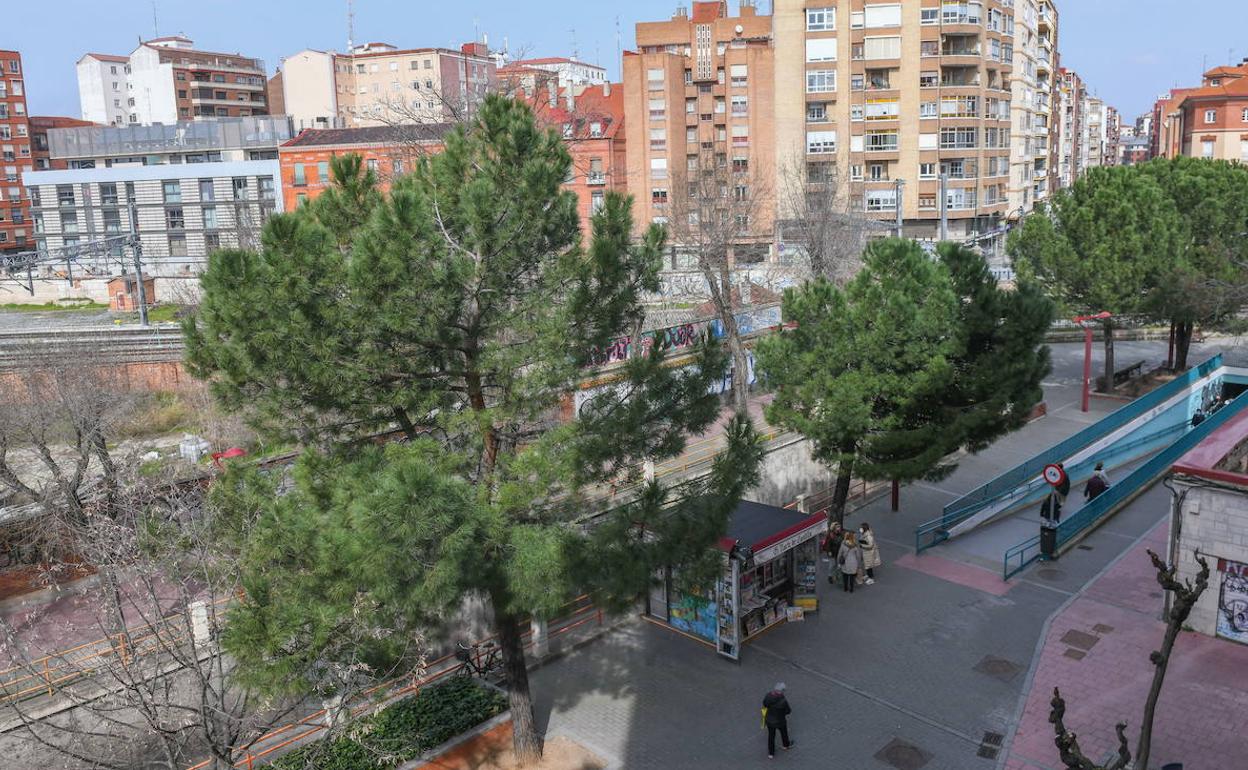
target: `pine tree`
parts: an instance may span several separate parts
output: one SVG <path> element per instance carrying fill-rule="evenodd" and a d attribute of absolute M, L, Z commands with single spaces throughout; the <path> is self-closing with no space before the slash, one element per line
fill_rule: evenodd
<path fill-rule="evenodd" d="M 506 666 L 518 757 L 529 762 L 540 754 L 518 621 L 528 615 L 550 615 L 572 597 L 589 590 L 608 607 L 627 603 L 649 587 L 657 568 L 702 566 L 742 492 L 755 482 L 762 453 L 752 428 L 743 417 L 730 424 L 728 448 L 707 478 L 669 490 L 652 481 L 620 508 L 606 512 L 593 494 L 623 474 L 636 479 L 640 462 L 678 456 L 687 435 L 707 429 L 719 413 L 709 385 L 727 371 L 727 357 L 709 338 L 697 349 L 697 366 L 672 370 L 655 353 L 628 361 L 621 385 L 592 399 L 570 425 L 555 420 L 562 400 L 579 385 L 593 351 L 641 322 L 641 293 L 656 290 L 664 233 L 654 226 L 633 243 L 631 201 L 611 193 L 593 220 L 592 239 L 582 245 L 575 195 L 561 189 L 571 161 L 556 132 L 539 129 L 526 105 L 491 96 L 471 122 L 447 135 L 444 153 L 422 160 L 361 223 L 340 226 L 317 204 L 270 221 L 261 253 L 223 252 L 210 263 L 200 313 L 187 324 L 188 362 L 226 404 L 249 414 L 260 428 L 316 446 L 297 465 L 289 494 L 277 498 L 269 480 L 251 475 L 232 496 L 260 510 L 259 534 L 247 544 L 246 597 L 232 613 L 226 643 L 253 685 L 264 689 L 331 690 L 340 671 L 402 672 L 407 651 L 425 629 L 438 627 L 468 596 L 487 598 Z M 384 448 L 351 439 L 398 425 L 410 440 Z M 367 189 L 346 199 L 368 201 Z"/>
<path fill-rule="evenodd" d="M 944 459 L 961 448 L 976 453 L 1023 425 L 1043 396 L 1042 380 L 1051 370 L 1050 355 L 1043 341 L 1054 316 L 1054 306 L 1034 284 L 1024 281 L 1013 291 L 1001 289 L 982 256 L 958 243 L 939 244 L 938 256 L 950 275 L 957 300 L 957 317 L 949 331 L 952 344 L 944 379 L 929 381 L 929 389 L 915 393 L 900 416 L 901 426 L 877 437 L 871 448 L 880 460 L 887 459 L 902 469 L 902 478 L 942 478 L 957 467 Z"/>
<path fill-rule="evenodd" d="M 766 411 L 769 422 L 798 432 L 812 440 L 815 458 L 837 469 L 838 476 L 830 515 L 842 520 L 853 475 L 870 480 L 911 480 L 927 473 L 926 460 L 898 456 L 890 451 L 895 432 L 908 432 L 917 395 L 928 392 L 951 376 L 952 333 L 957 319 L 956 299 L 946 267 L 927 258 L 920 247 L 912 241 L 892 239 L 871 243 L 864 255 L 864 269 L 842 290 L 821 279 L 785 293 L 784 318 L 795 326 L 760 342 L 757 351 L 759 367 L 777 395 Z"/>

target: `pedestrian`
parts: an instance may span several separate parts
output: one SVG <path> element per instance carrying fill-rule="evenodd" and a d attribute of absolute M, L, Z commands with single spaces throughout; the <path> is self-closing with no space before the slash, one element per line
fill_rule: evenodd
<path fill-rule="evenodd" d="M 1042 518 L 1050 522 L 1055 525 L 1060 522 L 1061 514 L 1061 507 L 1060 495 L 1055 491 L 1047 495 L 1043 504 L 1041 512 Z"/>
<path fill-rule="evenodd" d="M 833 522 L 827 535 L 824 544 L 827 554 L 830 559 L 838 559 L 840 548 L 843 542 L 845 534 L 843 526 L 840 522 Z M 829 584 L 835 584 L 835 570 L 829 570 L 828 579 Z"/>
<path fill-rule="evenodd" d="M 781 681 L 763 698 L 763 721 L 768 734 L 768 758 L 774 758 L 775 750 L 775 738 L 777 730 L 782 740 L 784 750 L 792 749 L 794 742 L 790 740 L 787 725 L 787 717 L 791 712 L 791 708 L 785 696 L 786 685 Z"/>
<path fill-rule="evenodd" d="M 863 566 L 865 570 L 866 577 L 865 584 L 874 585 L 874 569 L 882 564 L 878 547 L 869 524 L 863 521 L 860 526 L 858 539 L 863 556 Z"/>
<path fill-rule="evenodd" d="M 1095 499 L 1107 490 L 1109 486 L 1108 481 L 1103 469 L 1103 464 L 1098 463 L 1094 473 L 1085 484 L 1084 495 L 1085 499 L 1089 502 Z"/>
<path fill-rule="evenodd" d="M 1203 411 L 1197 410 L 1193 416 L 1191 420 L 1191 427 L 1195 428 L 1202 424 L 1205 421 L 1206 417 Z"/>
<path fill-rule="evenodd" d="M 839 551 L 837 561 L 842 574 L 843 591 L 853 593 L 856 576 L 863 564 L 863 556 L 861 548 L 857 544 L 856 539 L 853 533 L 847 533 Z"/>
<path fill-rule="evenodd" d="M 1055 488 L 1058 495 L 1058 515 L 1060 518 L 1060 509 L 1066 500 L 1071 488 L 1071 484 L 1069 476 L 1065 471 L 1064 464 L 1060 462 L 1056 464 L 1058 468 L 1062 470 L 1062 480 Z"/>

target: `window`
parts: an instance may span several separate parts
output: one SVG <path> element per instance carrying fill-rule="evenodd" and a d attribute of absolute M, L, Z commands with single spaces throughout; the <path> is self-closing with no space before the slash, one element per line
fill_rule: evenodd
<path fill-rule="evenodd" d="M 865 5 L 863 19 L 864 26 L 868 28 L 901 26 L 902 13 L 900 4 L 890 4 L 886 5 Z"/>
<path fill-rule="evenodd" d="M 864 120 L 865 108 L 863 104 L 851 104 L 850 109 L 850 119 L 854 122 L 860 122 Z"/>
<path fill-rule="evenodd" d="M 233 200 L 246 200 L 248 197 L 248 180 L 244 177 L 236 177 L 232 179 Z"/>
<path fill-rule="evenodd" d="M 1215 156 L 1215 140 L 1202 140 L 1202 158 L 1211 159 Z"/>
<path fill-rule="evenodd" d="M 168 236 L 169 254 L 174 257 L 184 257 L 188 255 L 186 237 L 184 234 L 172 234 Z"/>
<path fill-rule="evenodd" d="M 103 218 L 104 233 L 112 235 L 122 233 L 121 218 L 119 210 L 103 210 Z"/>
<path fill-rule="evenodd" d="M 293 165 L 293 186 L 306 186 L 307 182 L 304 164 L 300 163 Z"/>
<path fill-rule="evenodd" d="M 202 211 L 203 219 L 203 226 L 205 230 L 214 230 L 219 228 L 217 214 L 216 206 L 205 206 Z"/>
<path fill-rule="evenodd" d="M 652 188 L 652 203 L 656 205 L 665 205 L 668 201 L 668 192 L 666 188 Z"/>
<path fill-rule="evenodd" d="M 215 191 L 212 179 L 198 179 L 199 195 L 201 201 L 211 201 L 215 200 Z"/>
<path fill-rule="evenodd" d="M 165 203 L 182 203 L 180 183 L 178 180 L 167 180 L 163 182 L 163 199 Z"/>
<path fill-rule="evenodd" d="M 825 122 L 827 119 L 827 103 L 822 102 L 807 103 L 807 122 Z"/>
<path fill-rule="evenodd" d="M 63 207 L 73 207 L 75 203 L 74 190 L 72 185 L 57 185 L 56 190 L 58 206 Z"/>
<path fill-rule="evenodd" d="M 856 91 L 861 91 L 865 89 L 865 76 L 862 74 L 851 74 L 851 90 Z"/>
<path fill-rule="evenodd" d="M 749 168 L 749 161 L 747 157 L 743 156 L 734 156 L 732 162 L 732 168 L 733 172 L 739 174 L 748 172 Z"/>
<path fill-rule="evenodd" d="M 920 88 L 931 88 L 938 87 L 939 83 L 939 72 L 922 72 L 920 75 Z"/>
<path fill-rule="evenodd" d="M 666 149 L 667 143 L 666 130 L 662 128 L 650 129 L 650 149 L 653 151 L 661 151 Z"/>
<path fill-rule="evenodd" d="M 736 125 L 732 127 L 732 145 L 735 147 L 746 147 L 749 143 L 749 126 Z"/>
<path fill-rule="evenodd" d="M 667 178 L 667 158 L 651 158 L 650 163 L 651 177 L 654 179 L 663 179 Z"/>
<path fill-rule="evenodd" d="M 934 179 L 937 175 L 936 169 L 937 167 L 935 163 L 929 162 L 920 163 L 919 170 L 919 179 Z"/>
<path fill-rule="evenodd" d="M 940 134 L 940 145 L 941 149 L 960 148 L 972 149 L 978 147 L 978 128 L 942 128 Z"/>
<path fill-rule="evenodd" d="M 1217 110 L 1206 110 L 1204 114 L 1204 123 L 1209 124 L 1216 123 L 1217 117 Z"/>
<path fill-rule="evenodd" d="M 1241 114 L 1241 121 L 1247 123 L 1248 123 L 1248 108 L 1245 108 Z"/>
<path fill-rule="evenodd" d="M 67 233 L 75 234 L 79 232 L 78 227 L 78 221 L 76 213 L 72 212 L 65 212 L 61 214 L 61 222 L 62 232 Z"/>
<path fill-rule="evenodd" d="M 1248 163 L 1248 139 L 1241 139 L 1241 161 Z"/>
<path fill-rule="evenodd" d="M 748 112 L 748 97 L 744 96 L 731 96 L 731 111 L 734 116 L 745 116 Z"/>
<path fill-rule="evenodd" d="M 807 72 L 807 93 L 818 93 L 835 92 L 836 88 L 836 70 L 815 70 Z"/>
<path fill-rule="evenodd" d="M 901 55 L 901 39 L 898 35 L 893 37 L 867 37 L 864 42 L 864 58 L 868 60 L 885 59 L 899 59 Z"/>
<path fill-rule="evenodd" d="M 938 103 L 933 101 L 934 102 L 922 102 L 920 105 L 920 118 L 933 118 L 938 116 Z"/>
<path fill-rule="evenodd" d="M 939 19 L 939 8 L 921 8 L 921 24 L 926 25 L 933 25 L 938 23 Z"/>
<path fill-rule="evenodd" d="M 899 116 L 899 102 L 895 99 L 887 100 L 872 100 L 867 102 L 865 106 L 865 119 L 869 121 L 890 120 L 896 120 Z"/>
<path fill-rule="evenodd" d="M 650 90 L 659 90 L 663 89 L 664 71 L 662 68 L 654 68 L 648 70 L 647 75 L 648 84 Z"/>
<path fill-rule="evenodd" d="M 183 208 L 170 208 L 166 210 L 166 225 L 168 230 L 181 230 L 185 229 L 185 222 Z"/>
<path fill-rule="evenodd" d="M 273 177 L 267 176 L 256 177 L 261 201 L 271 201 L 275 199 L 275 187 Z"/>
<path fill-rule="evenodd" d="M 836 7 L 821 7 L 819 8 L 810 8 L 806 9 L 806 15 L 807 31 L 811 32 L 836 30 L 835 23 Z"/>
<path fill-rule="evenodd" d="M 666 113 L 666 101 L 661 99 L 649 99 L 649 116 L 651 120 L 664 120 Z"/>
<path fill-rule="evenodd" d="M 898 133 L 894 131 L 868 131 L 865 135 L 864 140 L 865 152 L 892 152 L 898 150 Z"/>
<path fill-rule="evenodd" d="M 807 131 L 807 149 L 809 154 L 823 154 L 836 152 L 837 139 L 837 131 Z"/>
<path fill-rule="evenodd" d="M 887 181 L 889 177 L 886 164 L 876 163 L 868 165 L 868 178 L 872 181 Z"/>
<path fill-rule="evenodd" d="M 220 235 L 216 233 L 206 233 L 204 236 L 204 240 L 205 250 L 210 253 L 220 248 Z"/>
<path fill-rule="evenodd" d="M 734 64 L 730 66 L 731 84 L 732 87 L 745 87 L 748 83 L 748 65 L 742 64 Z"/>
<path fill-rule="evenodd" d="M 806 40 L 806 62 L 816 62 L 835 61 L 837 58 L 837 44 L 838 42 L 836 38 L 819 38 Z"/>
<path fill-rule="evenodd" d="M 892 211 L 897 208 L 896 188 L 885 188 L 887 189 L 873 190 L 866 192 L 866 210 L 869 212 Z"/>
<path fill-rule="evenodd" d="M 322 161 L 317 164 L 318 181 L 323 184 L 328 183 L 330 175 L 329 164 L 327 161 Z"/>

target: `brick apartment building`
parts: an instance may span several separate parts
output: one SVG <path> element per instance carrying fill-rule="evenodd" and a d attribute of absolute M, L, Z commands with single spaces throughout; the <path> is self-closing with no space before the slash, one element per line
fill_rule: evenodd
<path fill-rule="evenodd" d="M 53 157 L 49 140 L 49 130 L 67 128 L 91 127 L 97 125 L 89 121 L 66 117 L 40 116 L 31 116 L 29 120 L 34 170 L 50 170 L 65 169 L 69 167 L 67 159 Z"/>
<path fill-rule="evenodd" d="M 1200 88 L 1173 89 L 1167 98 L 1159 100 L 1154 110 L 1154 154 L 1161 157 L 1183 156 L 1248 162 L 1248 58 L 1240 64 L 1215 68 L 1205 73 Z"/>
<path fill-rule="evenodd" d="M 197 50 L 192 40 L 181 35 L 145 40 L 126 57 L 108 54 L 88 53 L 76 65 L 83 120 L 110 125 L 169 123 L 214 117 L 245 117 L 269 114 L 266 69 L 262 60 L 244 55 Z"/>
<path fill-rule="evenodd" d="M 725 2 L 694 2 L 690 14 L 681 7 L 669 21 L 637 23 L 636 32 L 638 51 L 626 53 L 623 62 L 625 129 L 628 138 L 627 187 L 635 199 L 634 216 L 638 225 L 669 221 L 669 197 L 687 193 L 674 187 L 694 183 L 681 181 L 704 166 L 708 155 L 718 167 L 732 170 L 736 186 L 752 197 L 775 177 L 777 113 L 777 98 L 772 17 L 758 14 L 753 2 L 742 1 L 738 17 L 729 16 Z M 771 209 L 765 209 L 748 224 L 750 232 L 742 240 L 770 240 L 774 218 Z"/>
<path fill-rule="evenodd" d="M 343 129 L 305 129 L 279 148 L 280 177 L 286 210 L 291 210 L 319 196 L 330 185 L 330 161 L 335 155 L 357 154 L 362 156 L 367 167 L 377 174 L 383 190 L 389 190 L 394 179 L 411 170 L 421 157 L 441 151 L 443 138 L 452 125 L 445 123 L 396 126 L 377 126 Z"/>
<path fill-rule="evenodd" d="M 576 193 L 583 231 L 588 239 L 591 217 L 604 202 L 607 191 L 628 192 L 624 89 L 621 84 L 573 85 L 559 91 L 552 81 L 547 90 L 533 93 L 529 98 L 539 121 L 561 131 L 572 159 L 572 174 L 565 187 Z"/>
<path fill-rule="evenodd" d="M 11 50 L 0 50 L 0 154 L 0 171 L 4 171 L 0 184 L 0 252 L 28 248 L 33 234 L 33 226 L 30 221 L 29 202 L 21 182 L 21 174 L 32 169 L 34 162 L 29 120 L 27 113 L 22 58 L 19 52 Z"/>
<path fill-rule="evenodd" d="M 466 43 L 459 51 L 442 48 L 401 49 L 386 43 L 369 43 L 356 46 L 347 54 L 308 49 L 284 58 L 281 67 L 284 106 L 297 128 L 351 128 L 416 123 L 449 123 L 467 114 L 496 83 L 496 63 L 483 43 Z"/>

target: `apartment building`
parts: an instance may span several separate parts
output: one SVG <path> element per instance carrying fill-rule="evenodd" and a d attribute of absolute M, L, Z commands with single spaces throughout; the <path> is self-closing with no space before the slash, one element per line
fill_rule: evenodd
<path fill-rule="evenodd" d="M 24 83 L 25 75 L 20 51 L 0 50 L 0 154 L 0 168 L 3 172 L 3 178 L 0 182 L 0 252 L 28 248 L 33 232 L 30 222 L 29 205 L 20 181 L 20 174 L 33 169 L 34 161 Z"/>
<path fill-rule="evenodd" d="M 511 61 L 507 66 L 552 72 L 557 78 L 559 87 L 601 85 L 607 83 L 607 73 L 604 67 L 580 61 L 575 58 L 559 57 L 546 57 Z"/>
<path fill-rule="evenodd" d="M 169 36 L 144 41 L 126 57 L 92 53 L 84 55 L 77 64 L 80 103 L 84 120 L 110 125 L 169 123 L 215 117 L 243 117 L 269 114 L 266 92 L 267 76 L 263 60 L 243 55 L 196 50 L 191 39 L 181 36 Z"/>
<path fill-rule="evenodd" d="M 759 14 L 751 0 L 742 0 L 737 17 L 729 15 L 726 2 L 694 2 L 690 11 L 681 6 L 669 20 L 636 24 L 637 52 L 626 52 L 623 62 L 625 130 L 627 137 L 627 188 L 635 199 L 634 216 L 639 225 L 669 220 L 672 196 L 687 195 L 686 186 L 710 164 L 732 178 L 730 194 L 742 200 L 765 198 L 776 177 L 776 132 L 780 126 L 775 65 L 777 47 L 773 44 L 772 17 Z M 769 205 L 760 205 L 751 221 L 740 223 L 745 233 L 735 258 L 740 262 L 765 259 L 771 247 L 774 211 Z"/>
<path fill-rule="evenodd" d="M 396 178 L 412 170 L 421 157 L 441 151 L 443 139 L 452 123 L 393 126 L 378 126 L 344 129 L 306 129 L 279 147 L 280 172 L 286 209 L 291 210 L 319 196 L 331 184 L 330 161 L 335 155 L 359 154 L 368 169 L 376 174 L 383 190 L 388 190 Z"/>
<path fill-rule="evenodd" d="M 1086 137 L 1086 119 L 1087 91 L 1082 79 L 1072 70 L 1063 67 L 1059 72 L 1058 99 L 1059 133 L 1058 137 L 1060 157 L 1058 171 L 1058 187 L 1069 188 L 1085 171 L 1086 150 L 1084 144 Z"/>
<path fill-rule="evenodd" d="M 560 90 L 552 82 L 545 91 L 535 92 L 529 99 L 541 124 L 560 130 L 572 159 L 572 171 L 564 187 L 576 193 L 583 232 L 587 238 L 591 230 L 591 216 L 603 205 L 607 191 L 628 192 L 626 127 L 624 89 L 623 84 L 572 85 Z"/>
<path fill-rule="evenodd" d="M 1155 152 L 1162 157 L 1183 156 L 1248 162 L 1248 58 L 1239 64 L 1214 68 L 1204 74 L 1200 88 L 1174 89 L 1168 99 L 1160 100 L 1154 112 L 1156 140 L 1154 144 Z"/>
<path fill-rule="evenodd" d="M 439 123 L 455 121 L 469 114 L 496 82 L 497 63 L 484 43 L 466 43 L 459 51 L 443 48 L 400 49 L 388 43 L 370 43 L 354 46 L 348 54 L 307 49 L 282 59 L 283 103 L 296 128 L 351 128 L 416 123 Z"/>
<path fill-rule="evenodd" d="M 75 118 L 52 116 L 31 116 L 29 120 L 32 154 L 35 170 L 53 170 L 69 168 L 68 161 L 62 158 L 52 157 L 49 138 L 50 131 L 57 129 L 95 127 L 93 123 Z"/>
<path fill-rule="evenodd" d="M 1011 164 L 1009 194 L 1009 216 L 1013 221 L 1031 210 L 1035 203 L 1048 199 L 1052 186 L 1050 161 L 1057 130 L 1052 114 L 1054 76 L 1057 58 L 1057 11 L 1050 0 L 1018 0 L 1015 9 L 1015 40 L 1011 111 L 1012 115 Z"/>
<path fill-rule="evenodd" d="M 1106 106 L 1101 99 L 1094 97 L 1088 97 L 1084 105 L 1084 132 L 1082 144 L 1082 169 L 1086 169 L 1105 165 L 1105 151 L 1107 140 L 1107 123 Z"/>
<path fill-rule="evenodd" d="M 47 130 L 48 154 L 53 168 L 88 169 L 127 166 L 151 166 L 277 159 L 278 147 L 293 136 L 288 118 L 281 116 L 256 116 L 252 117 L 218 118 L 174 123 L 169 125 L 150 125 L 53 127 Z"/>
<path fill-rule="evenodd" d="M 144 267 L 152 276 L 190 276 L 203 270 L 209 253 L 221 247 L 257 246 L 260 229 L 271 214 L 282 211 L 277 160 L 192 164 L 136 165 L 104 168 L 34 171 L 23 173 L 22 182 L 29 191 L 36 246 L 42 250 L 79 246 L 132 232 L 132 220 L 141 241 Z M 109 253 L 83 265 L 99 275 L 109 274 L 124 252 L 121 243 L 114 244 Z"/>

